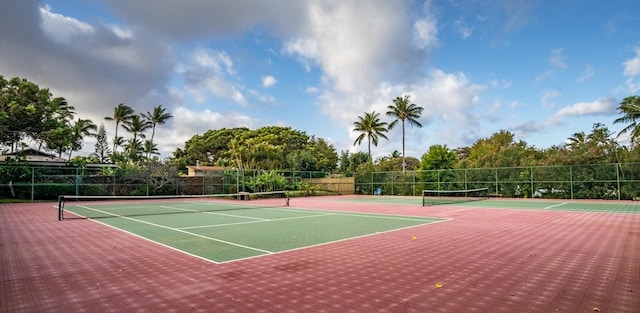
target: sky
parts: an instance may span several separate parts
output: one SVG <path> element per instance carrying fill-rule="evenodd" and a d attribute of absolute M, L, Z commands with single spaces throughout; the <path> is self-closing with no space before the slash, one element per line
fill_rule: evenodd
<path fill-rule="evenodd" d="M 640 94 L 640 0 L 595 1 L 591 0 L 464 0 L 417 1 L 409 0 L 235 0 L 135 0 L 4 0 L 0 2 L 0 76 L 24 78 L 50 90 L 54 97 L 65 97 L 79 116 L 104 125 L 111 141 L 116 123 L 104 120 L 120 102 L 143 114 L 162 104 L 174 117 L 164 125 L 158 125 L 154 139 L 164 159 L 183 146 L 187 139 L 211 129 L 239 127 L 287 126 L 327 140 L 339 151 L 367 151 L 367 144 L 354 145 L 353 123 L 366 112 L 377 111 L 384 122 L 393 121 L 385 114 L 395 97 L 409 95 L 412 102 L 424 108 L 419 127 L 406 127 L 406 155 L 420 158 L 431 145 L 440 144 L 452 148 L 468 146 L 503 129 L 515 133 L 515 138 L 541 149 L 562 144 L 576 132 L 589 133 L 595 123 L 602 123 L 616 134 L 625 126 L 612 123 L 620 115 L 616 109 L 625 97 Z M 402 127 L 394 127 L 372 152 L 375 158 L 402 150 Z M 86 139 L 83 153 L 92 153 L 95 139 Z"/>

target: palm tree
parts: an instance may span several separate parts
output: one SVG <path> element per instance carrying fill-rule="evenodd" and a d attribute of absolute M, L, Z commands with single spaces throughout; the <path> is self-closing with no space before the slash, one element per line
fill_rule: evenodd
<path fill-rule="evenodd" d="M 575 150 L 585 144 L 586 142 L 587 137 L 585 133 L 581 131 L 581 132 L 574 133 L 571 137 L 567 138 L 567 142 L 565 146 L 569 146 L 570 148 Z"/>
<path fill-rule="evenodd" d="M 368 112 L 365 113 L 364 117 L 358 115 L 358 121 L 354 122 L 354 131 L 361 133 L 354 142 L 354 145 L 361 143 L 365 137 L 368 139 L 368 149 L 369 161 L 373 160 L 372 159 L 371 154 L 371 143 L 377 146 L 379 141 L 379 137 L 381 137 L 388 140 L 387 136 L 384 133 L 388 131 L 387 127 L 388 123 L 386 122 L 382 122 L 379 117 L 379 114 L 374 111 L 370 113 Z"/>
<path fill-rule="evenodd" d="M 614 120 L 614 124 L 619 123 L 626 123 L 629 124 L 618 133 L 618 137 L 625 133 L 630 132 L 630 138 L 632 143 L 638 143 L 640 140 L 640 96 L 631 96 L 625 98 L 617 109 L 623 116 L 618 118 Z"/>
<path fill-rule="evenodd" d="M 398 97 L 393 100 L 394 105 L 390 105 L 386 108 L 390 109 L 386 113 L 386 115 L 395 118 L 394 121 L 389 124 L 389 131 L 396 125 L 398 121 L 402 121 L 402 169 L 404 173 L 406 167 L 405 158 L 405 120 L 412 126 L 422 127 L 422 124 L 418 121 L 424 109 L 411 102 L 409 94 L 402 97 Z"/>
<path fill-rule="evenodd" d="M 140 160 L 142 156 L 141 154 L 144 150 L 143 144 L 139 139 L 135 139 L 132 137 L 124 144 L 125 150 L 124 154 L 125 158 L 134 161 L 138 161 Z"/>
<path fill-rule="evenodd" d="M 147 159 L 149 159 L 151 154 L 158 155 L 160 154 L 156 144 L 152 144 L 154 143 L 150 140 L 145 140 L 143 146 L 143 150 L 147 155 Z"/>
<path fill-rule="evenodd" d="M 114 154 L 116 151 L 116 142 L 115 138 L 118 138 L 118 129 L 121 122 L 125 123 L 129 121 L 134 115 L 134 110 L 130 107 L 124 104 L 125 103 L 121 103 L 115 107 L 114 111 L 114 115 L 111 117 L 105 117 L 105 120 L 114 121 L 116 122 L 116 126 L 115 130 L 113 150 Z"/>
<path fill-rule="evenodd" d="M 150 140 L 150 145 L 154 147 L 153 140 L 154 138 L 156 125 L 161 125 L 165 124 L 167 120 L 173 117 L 170 113 L 166 112 L 166 109 L 159 105 L 160 106 L 154 107 L 153 112 L 148 112 L 142 115 L 151 123 L 152 133 Z M 147 153 L 147 158 L 151 157 L 150 156 L 150 152 Z"/>
<path fill-rule="evenodd" d="M 130 151 L 135 148 L 140 150 L 143 145 L 138 139 L 139 138 L 143 139 L 146 137 L 143 132 L 151 127 L 151 123 L 144 119 L 142 115 L 132 115 L 130 120 L 123 124 L 123 128 L 132 134 L 133 136 L 130 141 L 127 149 L 130 155 L 134 154 Z"/>
<path fill-rule="evenodd" d="M 58 97 L 51 100 L 51 104 L 52 104 L 54 109 L 61 119 L 66 121 L 73 118 L 75 107 L 69 105 L 65 98 L 61 97 Z"/>
<path fill-rule="evenodd" d="M 95 132 L 98 128 L 91 120 L 87 119 L 82 119 L 78 118 L 72 126 L 72 135 L 71 148 L 69 152 L 69 160 L 70 160 L 72 152 L 82 149 L 82 142 L 84 137 L 89 136 L 95 136 Z"/>

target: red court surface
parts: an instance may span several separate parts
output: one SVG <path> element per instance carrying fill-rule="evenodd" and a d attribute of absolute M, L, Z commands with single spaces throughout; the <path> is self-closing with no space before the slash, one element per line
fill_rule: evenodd
<path fill-rule="evenodd" d="M 221 264 L 216 264 L 190 256 L 89 220 L 80 219 L 57 221 L 57 212 L 52 203 L 26 204 L 0 204 L 0 312 L 356 312 L 640 312 L 640 214 L 599 213 L 562 211 L 489 209 L 439 206 L 397 205 L 331 201 L 332 197 L 292 199 L 292 206 L 328 210 L 368 212 L 452 218 L 452 220 L 282 253 Z"/>

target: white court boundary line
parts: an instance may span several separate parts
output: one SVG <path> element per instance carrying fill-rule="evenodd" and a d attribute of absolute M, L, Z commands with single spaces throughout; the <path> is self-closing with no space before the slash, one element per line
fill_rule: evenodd
<path fill-rule="evenodd" d="M 561 203 L 549 206 L 543 208 L 543 210 L 547 210 L 552 208 L 564 205 L 570 203 L 568 202 L 565 202 Z"/>
<path fill-rule="evenodd" d="M 262 219 L 258 221 L 252 221 L 232 223 L 219 224 L 209 225 L 193 226 L 176 228 L 179 229 L 186 229 L 207 228 L 211 228 L 225 226 L 236 225 L 247 224 L 260 223 L 276 221 L 289 220 L 297 219 L 312 218 L 322 216 L 336 215 L 332 213 L 328 213 L 326 214 L 320 214 L 304 216 L 292 217 L 287 218 L 271 219 Z M 242 216 L 237 216 L 240 217 Z"/>

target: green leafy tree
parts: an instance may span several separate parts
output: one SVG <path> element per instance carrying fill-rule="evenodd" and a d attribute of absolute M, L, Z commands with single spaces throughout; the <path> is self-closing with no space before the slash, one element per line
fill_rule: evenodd
<path fill-rule="evenodd" d="M 73 114 L 73 107 L 69 106 L 63 98 L 53 98 L 48 89 L 42 88 L 26 79 L 14 78 L 7 80 L 0 76 L 0 145 L 6 145 L 12 151 L 20 146 L 21 140 L 28 138 L 33 139 L 40 147 L 44 142 L 47 135 L 50 141 L 53 138 L 64 138 L 59 135 L 63 132 L 57 132 L 58 137 L 51 135 L 55 128 L 62 127 L 69 123 Z M 64 143 L 57 143 L 56 146 L 62 146 Z"/>
<path fill-rule="evenodd" d="M 433 145 L 429 147 L 428 152 L 422 155 L 420 166 L 421 171 L 422 170 L 453 169 L 457 161 L 457 156 L 455 152 L 451 150 L 445 145 Z"/>
<path fill-rule="evenodd" d="M 210 130 L 201 135 L 195 135 L 185 143 L 185 148 L 181 150 L 181 158 L 187 159 L 191 162 L 198 161 L 202 164 L 210 165 L 214 164 L 239 168 L 247 170 L 260 169 L 290 169 L 297 170 L 301 168 L 327 171 L 335 169 L 338 158 L 334 148 L 323 139 L 308 136 L 306 133 L 286 127 L 274 126 L 269 126 L 252 130 L 241 128 Z"/>
<path fill-rule="evenodd" d="M 458 163 L 458 167 L 467 168 L 502 167 L 526 166 L 537 165 L 543 157 L 540 151 L 528 145 L 523 141 L 514 141 L 515 135 L 508 131 L 502 130 L 487 138 L 482 138 L 475 142 L 469 149 L 469 155 Z"/>
<path fill-rule="evenodd" d="M 387 136 L 384 134 L 388 131 L 387 127 L 388 123 L 380 120 L 379 113 L 374 112 L 366 112 L 364 116 L 358 116 L 358 120 L 354 124 L 354 131 L 360 133 L 354 142 L 354 145 L 360 145 L 365 138 L 367 138 L 368 146 L 368 152 L 369 160 L 372 161 L 371 150 L 371 144 L 377 146 L 379 142 L 379 138 L 383 138 L 388 140 Z"/>
<path fill-rule="evenodd" d="M 72 145 L 74 131 L 71 125 L 67 124 L 63 124 L 56 128 L 41 132 L 41 136 L 45 142 L 46 148 L 56 152 L 59 158 L 61 158 L 63 153 L 68 153 Z"/>
<path fill-rule="evenodd" d="M 391 130 L 400 121 L 402 125 L 402 156 L 403 160 L 402 169 L 404 172 L 406 168 L 405 155 L 405 122 L 412 126 L 422 127 L 422 124 L 418 121 L 424 109 L 416 104 L 411 102 L 409 94 L 402 97 L 398 97 L 393 100 L 394 105 L 389 105 L 388 107 L 389 111 L 386 112 L 386 115 L 394 118 L 394 121 L 390 123 L 388 129 Z"/>

